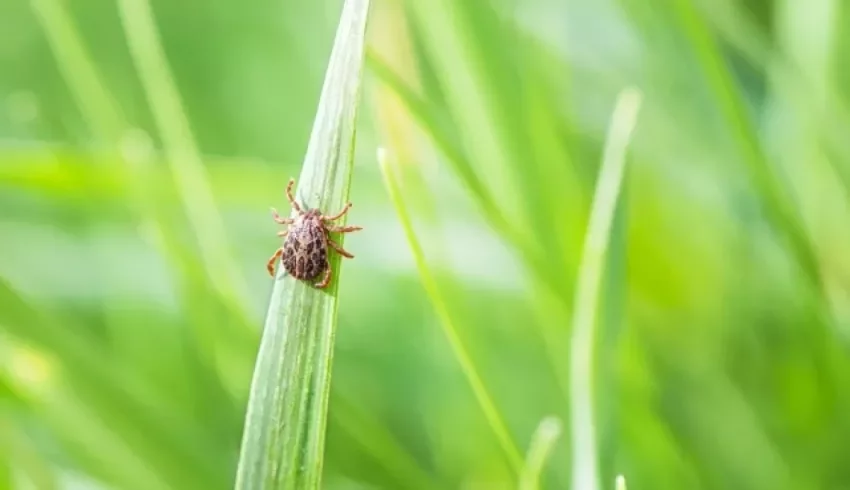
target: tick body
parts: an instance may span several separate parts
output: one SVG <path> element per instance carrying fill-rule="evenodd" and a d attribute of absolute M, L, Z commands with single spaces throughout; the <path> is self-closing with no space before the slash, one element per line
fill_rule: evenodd
<path fill-rule="evenodd" d="M 293 179 L 287 185 L 286 192 L 289 202 L 298 215 L 294 218 L 281 218 L 276 210 L 272 209 L 274 221 L 280 224 L 289 225 L 288 229 L 279 232 L 278 236 L 285 237 L 283 246 L 276 251 L 268 262 L 267 267 L 270 275 L 274 276 L 277 262 L 279 259 L 288 273 L 297 279 L 313 283 L 318 289 L 324 289 L 330 284 L 332 269 L 328 260 L 329 248 L 333 249 L 342 256 L 349 258 L 355 257 L 330 238 L 329 233 L 347 233 L 362 230 L 357 226 L 334 226 L 332 222 L 343 217 L 353 204 L 348 203 L 340 212 L 332 216 L 324 216 L 319 209 L 302 209 L 292 196 Z"/>

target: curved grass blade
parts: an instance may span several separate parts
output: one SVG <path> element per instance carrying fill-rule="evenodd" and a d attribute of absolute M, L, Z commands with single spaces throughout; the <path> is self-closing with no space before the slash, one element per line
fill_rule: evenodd
<path fill-rule="evenodd" d="M 331 254 L 331 263 L 334 273 L 331 285 L 323 292 L 290 277 L 278 276 L 274 284 L 251 388 L 236 481 L 236 489 L 315 489 L 320 487 L 337 309 L 336 293 L 340 275 L 339 255 Z M 353 162 L 356 119 L 361 80 L 365 32 L 370 4 L 369 0 L 347 0 L 343 8 L 308 148 L 298 184 L 297 194 L 311 207 L 336 211 L 347 201 Z"/>
<path fill-rule="evenodd" d="M 572 331 L 570 365 L 572 455 L 573 490 L 598 490 L 597 450 L 594 430 L 592 376 L 595 324 L 611 229 L 620 192 L 626 157 L 626 150 L 636 119 L 642 96 L 639 91 L 628 89 L 620 94 L 614 111 L 592 206 L 590 219 L 578 275 Z"/>
<path fill-rule="evenodd" d="M 540 476 L 543 471 L 544 466 L 562 432 L 562 423 L 560 419 L 551 416 L 543 419 L 539 425 L 533 436 L 526 459 L 524 468 L 520 478 L 519 490 L 537 490 L 539 487 Z"/>

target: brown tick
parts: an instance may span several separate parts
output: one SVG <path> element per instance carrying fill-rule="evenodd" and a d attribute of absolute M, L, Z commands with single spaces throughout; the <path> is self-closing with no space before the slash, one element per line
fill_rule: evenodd
<path fill-rule="evenodd" d="M 276 262 L 280 258 L 286 271 L 297 279 L 313 282 L 323 274 L 321 282 L 315 283 L 316 288 L 325 289 L 330 283 L 332 271 L 328 258 L 328 250 L 329 246 L 345 257 L 350 258 L 355 257 L 330 238 L 329 233 L 346 233 L 361 230 L 360 226 L 333 226 L 331 222 L 343 217 L 353 205 L 349 202 L 338 214 L 331 216 L 324 216 L 319 209 L 302 209 L 292 196 L 294 180 L 290 179 L 286 189 L 286 195 L 292 207 L 298 214 L 296 218 L 281 218 L 276 210 L 272 208 L 273 220 L 280 224 L 289 225 L 288 229 L 278 232 L 278 236 L 286 237 L 282 247 L 277 250 L 268 262 L 267 269 L 274 278 Z"/>

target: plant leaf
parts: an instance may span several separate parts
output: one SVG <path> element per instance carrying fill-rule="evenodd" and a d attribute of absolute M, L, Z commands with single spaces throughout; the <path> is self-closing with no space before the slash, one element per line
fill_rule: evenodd
<path fill-rule="evenodd" d="M 437 282 L 426 261 L 424 252 L 413 228 L 412 221 L 401 196 L 400 187 L 387 160 L 386 152 L 382 148 L 378 154 L 378 160 L 390 198 L 395 208 L 413 255 L 421 281 L 440 321 L 443 331 L 478 404 L 497 440 L 512 471 L 519 473 L 523 466 L 522 458 L 507 425 L 471 356 L 469 350 L 461 336 L 447 304 L 445 297 L 438 286 Z"/>
<path fill-rule="evenodd" d="M 573 490 L 597 490 L 599 486 L 598 480 L 596 438 L 594 431 L 592 384 L 592 354 L 594 350 L 594 334 L 612 224 L 615 216 L 625 165 L 626 151 L 636 120 L 642 97 L 641 93 L 634 89 L 626 89 L 620 94 L 614 111 L 592 206 L 590 219 L 580 266 L 576 291 L 572 332 L 570 363 L 571 411 L 571 431 L 573 442 Z"/>
<path fill-rule="evenodd" d="M 131 56 L 136 67 L 158 129 L 180 198 L 197 240 L 202 257 L 209 266 L 207 270 L 212 284 L 226 298 L 236 305 L 242 304 L 247 287 L 232 257 L 226 233 L 210 186 L 208 177 L 200 151 L 193 139 L 189 122 L 183 108 L 179 93 L 170 71 L 155 22 L 150 2 L 146 0 L 120 0 L 118 5 Z"/>
<path fill-rule="evenodd" d="M 340 259 L 331 253 L 332 283 L 325 292 L 282 274 L 275 280 L 251 388 L 236 483 L 236 489 L 312 489 L 320 486 L 336 320 L 337 300 L 336 293 L 340 275 Z M 308 206 L 336 212 L 347 200 L 353 163 L 355 127 L 364 53 L 364 41 L 370 0 L 347 0 L 343 8 L 311 136 L 296 193 Z"/>
<path fill-rule="evenodd" d="M 539 483 L 544 466 L 548 460 L 550 455 L 562 432 L 562 424 L 559 418 L 552 416 L 548 416 L 541 421 L 534 433 L 526 458 L 524 467 L 520 477 L 519 490 L 536 490 L 540 487 Z"/>

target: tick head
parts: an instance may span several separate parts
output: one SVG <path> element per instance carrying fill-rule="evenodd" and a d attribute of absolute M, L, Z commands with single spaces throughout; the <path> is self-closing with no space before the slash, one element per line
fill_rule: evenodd
<path fill-rule="evenodd" d="M 306 219 L 313 219 L 318 218 L 322 215 L 321 214 L 320 210 L 317 208 L 313 208 L 305 207 L 305 209 L 303 217 Z"/>

